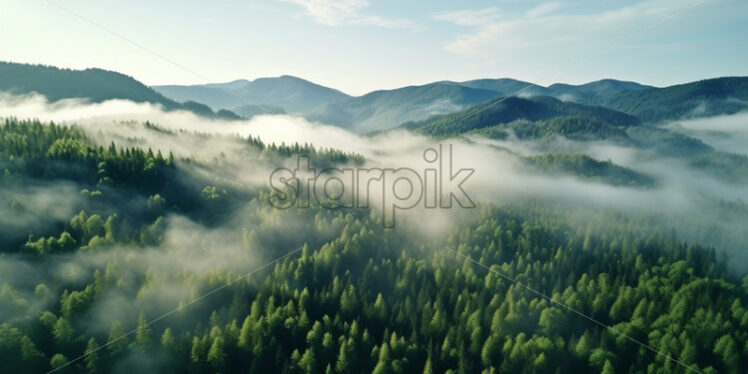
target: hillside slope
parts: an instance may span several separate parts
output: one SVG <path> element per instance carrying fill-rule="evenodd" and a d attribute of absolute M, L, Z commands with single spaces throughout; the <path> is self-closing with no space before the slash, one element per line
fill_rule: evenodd
<path fill-rule="evenodd" d="M 169 109 L 178 108 L 179 104 L 165 97 L 154 90 L 131 77 L 120 73 L 96 68 L 81 70 L 62 69 L 50 66 L 0 62 L 0 91 L 18 94 L 36 92 L 45 96 L 51 101 L 55 101 L 67 98 L 84 98 L 94 102 L 99 102 L 111 99 L 125 99 L 137 102 L 145 102 L 158 103 Z"/>
<path fill-rule="evenodd" d="M 659 122 L 694 117 L 703 117 L 726 114 L 733 114 L 741 111 L 748 110 L 748 77 L 724 77 L 671 86 L 663 88 L 652 88 L 643 90 L 629 91 L 619 93 L 598 103 L 607 107 L 634 115 L 647 122 Z"/>
<path fill-rule="evenodd" d="M 233 109 L 240 106 L 249 105 L 269 105 L 282 108 L 290 113 L 299 113 L 306 112 L 326 103 L 345 99 L 350 97 L 338 90 L 316 84 L 300 78 L 286 75 L 275 78 L 260 78 L 252 81 L 248 80 L 238 80 L 225 83 L 185 86 L 174 85 L 160 86 L 153 86 L 155 90 L 172 99 L 180 102 L 189 100 L 203 102 L 215 109 Z"/>
<path fill-rule="evenodd" d="M 606 108 L 590 106 L 561 101 L 550 97 L 539 97 L 529 98 L 510 97 L 491 100 L 463 111 L 448 115 L 440 116 L 424 121 L 406 123 L 402 127 L 426 134 L 440 136 L 455 135 L 502 124 L 507 124 L 517 120 L 540 121 L 562 116 L 572 116 L 596 119 L 615 126 L 625 127 L 639 124 L 639 120 L 635 117 Z"/>
<path fill-rule="evenodd" d="M 460 82 L 442 81 L 387 90 L 379 90 L 355 97 L 346 95 L 339 91 L 290 76 L 275 78 L 260 78 L 253 81 L 240 80 L 224 83 L 187 86 L 153 86 L 157 91 L 174 100 L 181 102 L 189 100 L 206 103 L 214 109 L 227 108 L 239 113 L 238 107 L 251 103 L 255 105 L 267 105 L 283 109 L 288 112 L 301 115 L 310 120 L 346 128 L 362 133 L 389 129 L 410 121 L 420 121 L 436 115 L 441 115 L 459 111 L 493 98 L 515 94 L 521 90 L 520 97 L 548 96 L 588 104 L 598 104 L 613 95 L 627 91 L 651 88 L 640 84 L 609 79 L 580 85 L 555 84 L 549 87 L 534 85 L 528 82 L 508 78 L 490 79 L 480 79 Z"/>
<path fill-rule="evenodd" d="M 309 119 L 348 128 L 358 132 L 365 132 L 388 129 L 397 126 L 403 122 L 427 118 L 431 116 L 454 112 L 497 96 L 497 92 L 490 90 L 471 88 L 449 83 L 435 83 L 422 86 L 411 86 L 393 90 L 376 91 L 362 96 L 323 105 L 307 115 Z"/>
<path fill-rule="evenodd" d="M 22 94 L 37 93 L 43 95 L 51 102 L 72 98 L 83 99 L 93 102 L 99 102 L 115 99 L 130 100 L 134 102 L 159 104 L 166 110 L 186 110 L 205 117 L 213 118 L 234 119 L 238 118 L 237 114 L 227 111 L 215 112 L 206 106 L 194 101 L 179 103 L 165 97 L 151 88 L 143 84 L 132 77 L 116 72 L 100 69 L 89 69 L 81 70 L 63 69 L 51 66 L 13 63 L 0 61 L 0 91 L 12 94 Z"/>

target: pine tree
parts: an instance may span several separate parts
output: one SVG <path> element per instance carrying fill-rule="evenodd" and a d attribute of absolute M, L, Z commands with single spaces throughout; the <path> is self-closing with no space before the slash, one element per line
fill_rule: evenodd
<path fill-rule="evenodd" d="M 87 347 L 85 351 L 86 356 L 85 357 L 85 363 L 89 373 L 94 374 L 98 372 L 99 359 L 98 352 L 98 345 L 92 336 L 87 343 Z"/>
<path fill-rule="evenodd" d="M 372 373 L 375 374 L 388 374 L 391 372 L 390 363 L 391 365 L 390 350 L 389 345 L 385 341 L 381 346 L 379 350 L 379 354 L 378 361 Z"/>
<path fill-rule="evenodd" d="M 601 374 L 615 374 L 615 372 L 612 363 L 611 364 L 610 360 L 606 360 L 602 369 Z"/>
<path fill-rule="evenodd" d="M 347 341 L 343 341 L 343 342 L 340 346 L 339 352 L 335 367 L 336 372 L 342 374 L 349 373 L 351 369 L 351 365 L 350 358 L 351 353 Z"/>
<path fill-rule="evenodd" d="M 341 311 L 346 314 L 350 314 L 357 308 L 358 300 L 355 294 L 355 287 L 351 284 L 342 294 L 340 299 Z"/>
<path fill-rule="evenodd" d="M 50 366 L 54 369 L 59 371 L 57 372 L 69 372 L 69 368 L 68 363 L 69 362 L 66 356 L 62 355 L 64 354 L 57 353 L 52 357 L 50 361 Z M 66 369 L 61 369 L 64 368 Z"/>
<path fill-rule="evenodd" d="M 164 331 L 160 340 L 161 344 L 164 349 L 169 350 L 173 349 L 175 344 L 174 339 L 171 332 L 171 328 L 166 328 Z"/>
<path fill-rule="evenodd" d="M 306 373 L 315 373 L 317 365 L 317 359 L 315 354 L 312 348 L 308 348 L 305 352 L 301 358 L 299 365 L 304 371 Z"/>
<path fill-rule="evenodd" d="M 113 354 L 121 353 L 127 348 L 128 344 L 127 337 L 119 321 L 118 320 L 114 320 L 111 326 L 107 341 L 107 347 L 109 351 Z"/>
<path fill-rule="evenodd" d="M 135 341 L 137 346 L 142 349 L 146 349 L 150 347 L 152 343 L 152 331 L 145 316 L 144 312 L 141 312 L 138 318 Z"/>
<path fill-rule="evenodd" d="M 202 361 L 205 354 L 204 349 L 201 339 L 196 336 L 193 338 L 190 353 L 190 358 L 193 363 L 198 363 Z"/>
<path fill-rule="evenodd" d="M 219 370 L 225 362 L 226 354 L 224 350 L 224 343 L 222 337 L 216 337 L 213 342 L 207 355 L 207 362 L 211 364 L 216 370 Z"/>
<path fill-rule="evenodd" d="M 241 328 L 239 337 L 238 342 L 238 346 L 242 348 L 248 349 L 250 346 L 252 330 L 252 318 L 249 314 L 244 320 Z"/>
<path fill-rule="evenodd" d="M 484 367 L 490 367 L 496 363 L 495 361 L 497 356 L 499 352 L 499 348 L 497 339 L 492 336 L 494 335 L 489 335 L 484 344 L 481 351 L 481 361 Z"/>
<path fill-rule="evenodd" d="M 433 374 L 432 363 L 431 364 L 431 359 L 430 357 L 426 360 L 422 374 Z"/>
<path fill-rule="evenodd" d="M 56 322 L 53 329 L 53 334 L 56 342 L 61 345 L 64 345 L 72 341 L 73 335 L 74 333 L 72 327 L 67 319 L 63 317 L 59 317 Z"/>

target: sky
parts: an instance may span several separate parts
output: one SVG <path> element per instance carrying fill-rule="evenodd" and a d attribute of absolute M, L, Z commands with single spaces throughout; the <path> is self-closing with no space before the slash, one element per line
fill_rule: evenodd
<path fill-rule="evenodd" d="M 605 78 L 623 79 L 661 86 L 720 76 L 748 75 L 748 0 L 471 0 L 467 1 L 337 0 L 160 0 L 97 1 L 93 0 L 0 0 L 0 60 L 43 64 L 77 69 L 95 67 L 118 71 L 150 85 L 171 84 L 198 84 L 291 74 L 356 95 L 371 91 L 444 80 L 511 77 L 545 85 L 558 82 L 577 84 Z"/>

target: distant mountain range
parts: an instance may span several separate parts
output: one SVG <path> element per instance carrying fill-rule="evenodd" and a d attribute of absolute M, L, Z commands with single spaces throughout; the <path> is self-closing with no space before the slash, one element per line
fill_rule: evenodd
<path fill-rule="evenodd" d="M 22 94 L 32 92 L 43 94 L 51 101 L 67 98 L 80 98 L 95 102 L 111 99 L 124 99 L 161 104 L 166 110 L 188 110 L 205 117 L 233 119 L 263 114 L 292 114 L 362 133 L 391 129 L 407 123 L 404 127 L 428 133 L 441 134 L 471 131 L 517 120 L 539 121 L 559 116 L 593 117 L 609 124 L 622 118 L 627 123 L 654 123 L 685 118 L 734 113 L 748 109 L 748 77 L 734 77 L 718 78 L 661 88 L 630 82 L 607 79 L 580 85 L 556 84 L 545 87 L 513 79 L 483 79 L 461 82 L 441 81 L 423 85 L 376 91 L 360 96 L 350 96 L 340 91 L 291 76 L 188 86 L 175 85 L 147 87 L 131 77 L 115 72 L 98 69 L 72 70 L 46 66 L 0 62 L 0 91 Z M 468 113 L 510 95 L 515 96 L 475 118 L 462 119 L 458 124 L 445 125 L 450 118 L 457 120 L 460 115 L 450 116 L 457 112 Z"/>
<path fill-rule="evenodd" d="M 606 79 L 580 85 L 556 84 L 545 87 L 514 79 L 483 79 L 461 82 L 441 81 L 423 85 L 376 91 L 360 96 L 353 96 L 294 77 L 285 76 L 277 78 L 264 78 L 253 81 L 237 81 L 221 84 L 189 86 L 154 86 L 155 90 L 177 101 L 192 100 L 206 103 L 215 109 L 230 109 L 242 114 L 236 107 L 241 102 L 234 94 L 258 105 L 273 105 L 293 114 L 302 116 L 310 120 L 338 126 L 362 133 L 389 129 L 407 122 L 422 121 L 431 117 L 454 113 L 508 95 L 515 95 L 521 98 L 544 96 L 553 97 L 563 102 L 608 108 L 635 116 L 642 122 L 658 122 L 685 118 L 734 113 L 748 109 L 748 77 L 736 77 L 718 78 L 661 88 L 625 81 Z M 517 100 L 512 103 L 525 103 Z"/>
<path fill-rule="evenodd" d="M 593 104 L 622 92 L 643 90 L 653 87 L 631 82 L 604 80 L 577 86 L 558 84 L 547 87 L 536 86 L 528 82 L 505 78 L 499 79 L 484 79 L 461 82 L 441 81 L 419 86 L 411 86 L 389 90 L 380 90 L 356 97 L 294 77 L 284 76 L 277 78 L 263 78 L 253 81 L 241 80 L 228 83 L 186 86 L 153 86 L 156 91 L 177 101 L 191 100 L 205 103 L 216 109 L 230 109 L 241 114 L 237 107 L 245 99 L 255 104 L 276 105 L 291 113 L 303 116 L 310 120 L 331 124 L 360 132 L 378 131 L 395 127 L 405 122 L 421 120 L 433 116 L 455 112 L 495 98 L 520 92 L 521 96 L 550 96 L 569 101 Z"/>

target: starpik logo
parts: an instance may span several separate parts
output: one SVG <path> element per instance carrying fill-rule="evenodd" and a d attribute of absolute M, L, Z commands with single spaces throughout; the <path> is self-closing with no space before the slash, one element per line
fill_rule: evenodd
<path fill-rule="evenodd" d="M 394 227 L 396 211 L 416 208 L 421 205 L 427 209 L 448 209 L 453 207 L 453 201 L 461 208 L 475 208 L 475 205 L 467 192 L 463 189 L 463 185 L 476 170 L 469 168 L 455 169 L 453 165 L 452 145 L 439 145 L 425 150 L 422 155 L 425 166 L 421 171 L 409 167 L 391 168 L 327 168 L 319 171 L 312 167 L 310 160 L 307 156 L 297 156 L 296 169 L 281 168 L 275 169 L 271 174 L 269 180 L 272 191 L 269 198 L 270 204 L 279 209 L 287 209 L 292 207 L 309 208 L 314 200 L 318 205 L 328 209 L 351 208 L 371 208 L 373 203 L 381 204 L 384 226 L 390 228 Z"/>

